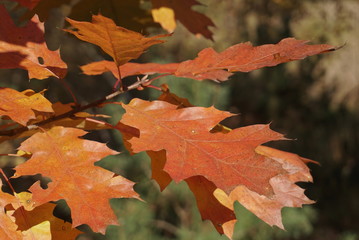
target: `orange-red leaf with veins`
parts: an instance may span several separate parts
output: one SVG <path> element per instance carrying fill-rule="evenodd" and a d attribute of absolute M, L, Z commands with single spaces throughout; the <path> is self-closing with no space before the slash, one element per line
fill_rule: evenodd
<path fill-rule="evenodd" d="M 41 93 L 37 93 L 26 91 L 28 92 L 19 92 L 13 89 L 9 88 L 0 88 L 0 116 L 5 115 L 9 117 L 14 121 L 19 123 L 23 125 L 27 124 L 29 120 L 36 118 L 34 110 L 41 112 L 51 113 L 53 112 L 52 105 Z"/>
<path fill-rule="evenodd" d="M 303 181 L 313 181 L 306 163 L 317 163 L 309 159 L 303 158 L 295 154 L 290 153 L 263 146 L 258 146 L 255 150 L 257 153 L 274 160 L 281 164 L 285 172 L 281 175 L 273 177 L 270 182 L 274 190 L 274 195 L 270 197 L 263 196 L 255 198 L 256 194 L 241 186 L 236 187 L 230 194 L 231 198 L 225 193 L 206 179 L 200 176 L 196 176 L 185 179 L 196 198 L 199 210 L 203 219 L 211 220 L 218 232 L 223 233 L 231 239 L 233 235 L 236 220 L 234 216 L 233 206 L 233 202 L 238 200 L 260 218 L 267 222 L 268 224 L 283 227 L 281 221 L 281 208 L 285 206 L 294 207 L 299 207 L 303 204 L 309 204 L 313 202 L 304 195 L 304 191 L 293 183 Z M 148 151 L 147 152 L 151 159 L 152 173 L 152 178 L 158 182 L 162 191 L 172 179 L 163 169 L 166 162 L 166 155 L 164 150 L 158 152 Z M 163 93 L 158 99 L 174 104 L 179 108 L 188 107 L 192 106 L 187 99 L 180 98 L 174 94 L 170 92 L 167 86 L 162 85 Z M 218 124 L 210 131 L 213 133 L 228 133 L 233 130 Z"/>
<path fill-rule="evenodd" d="M 23 27 L 17 27 L 13 22 L 3 5 L 0 5 L 0 68 L 21 68 L 27 70 L 30 78 L 44 79 L 52 76 L 63 79 L 66 74 L 67 65 L 60 59 L 59 51 L 50 51 L 47 47 L 44 37 L 44 24 L 39 22 L 37 16 L 35 16 Z"/>
<path fill-rule="evenodd" d="M 170 35 L 162 35 L 146 38 L 141 34 L 118 26 L 110 19 L 100 15 L 93 15 L 91 23 L 72 20 L 68 18 L 66 19 L 76 30 L 64 30 L 74 35 L 78 38 L 84 41 L 89 42 L 98 46 L 113 58 L 117 66 L 122 65 L 131 60 L 139 57 L 146 49 L 155 44 L 163 43 L 165 41 L 157 39 L 159 38 L 168 36 Z M 118 74 L 114 75 L 118 77 Z"/>
<path fill-rule="evenodd" d="M 330 45 L 307 45 L 308 41 L 302 40 L 297 40 L 293 38 L 287 38 L 282 40 L 277 44 L 268 44 L 255 47 L 248 43 L 242 43 L 232 46 L 220 53 L 217 52 L 211 48 L 207 48 L 201 51 L 196 59 L 183 62 L 179 65 L 175 75 L 186 76 L 190 78 L 204 74 L 208 74 L 212 71 L 216 71 L 225 69 L 231 72 L 247 72 L 265 67 L 273 66 L 290 61 L 299 60 L 309 56 L 335 50 L 336 48 Z M 216 80 L 216 79 L 208 77 L 209 79 Z"/>
<path fill-rule="evenodd" d="M 330 45 L 307 45 L 308 41 L 298 40 L 291 38 L 285 38 L 277 44 L 269 44 L 255 47 L 248 43 L 241 43 L 230 47 L 221 53 L 217 53 L 213 48 L 206 48 L 199 53 L 197 58 L 179 63 L 161 64 L 150 63 L 142 64 L 127 63 L 121 67 L 122 77 L 141 74 L 168 73 L 175 76 L 195 79 L 200 80 L 208 79 L 216 81 L 226 81 L 233 74 L 230 72 L 247 72 L 261 68 L 278 65 L 278 64 L 301 59 L 313 55 L 335 50 L 336 48 Z M 111 71 L 116 76 L 117 69 L 115 63 L 108 61 L 101 61 L 88 64 L 81 67 L 84 73 L 90 75 L 102 74 L 104 72 Z"/>
<path fill-rule="evenodd" d="M 138 198 L 138 194 L 133 189 L 134 183 L 120 176 L 114 177 L 114 173 L 94 165 L 95 162 L 109 155 L 119 154 L 117 152 L 107 148 L 105 144 L 87 140 L 80 139 L 86 132 L 79 129 L 59 127 L 55 127 L 45 132 L 35 134 L 21 144 L 19 149 L 28 152 L 32 153 L 32 157 L 26 162 L 16 167 L 16 176 L 41 174 L 52 179 L 47 189 L 41 189 L 39 182 L 35 183 L 30 189 L 33 194 L 33 202 L 38 206 L 47 202 L 61 199 L 65 199 L 71 210 L 72 218 L 74 227 L 84 224 L 88 224 L 94 231 L 104 233 L 107 225 L 117 224 L 117 218 L 110 207 L 109 200 L 112 198 Z"/>
<path fill-rule="evenodd" d="M 237 185 L 243 185 L 258 193 L 269 196 L 274 193 L 268 181 L 284 171 L 278 163 L 255 152 L 257 146 L 268 141 L 284 139 L 282 135 L 271 130 L 268 125 L 255 125 L 236 129 L 226 134 L 220 133 L 210 133 L 211 129 L 224 119 L 233 115 L 227 112 L 221 111 L 214 108 L 191 107 L 179 109 L 174 105 L 161 101 L 149 102 L 134 98 L 128 105 L 123 104 L 125 111 L 121 123 L 139 129 L 140 137 L 133 137 L 127 140 L 130 145 L 131 151 L 135 153 L 150 150 L 155 151 L 166 150 L 166 162 L 164 170 L 177 182 L 193 176 L 202 175 L 229 194 Z"/>
<path fill-rule="evenodd" d="M 209 39 L 213 40 L 212 36 L 212 32 L 207 28 L 215 26 L 211 19 L 204 15 L 191 9 L 196 5 L 201 5 L 198 1 L 194 0 L 151 0 L 152 4 L 152 14 L 155 21 L 160 23 L 167 31 L 172 32 L 176 26 L 175 25 L 175 20 L 180 21 L 188 30 L 194 34 L 201 34 L 205 37 Z"/>
<path fill-rule="evenodd" d="M 233 209 L 233 203 L 237 201 L 260 218 L 271 226 L 275 225 L 280 228 L 284 229 L 281 216 L 281 211 L 283 207 L 302 207 L 303 204 L 311 204 L 315 202 L 306 197 L 302 188 L 295 184 L 297 182 L 311 182 L 312 178 L 308 168 L 305 163 L 308 159 L 303 158 L 295 154 L 281 151 L 279 150 L 264 146 L 258 146 L 255 151 L 264 157 L 275 161 L 281 164 L 286 173 L 271 178 L 269 182 L 275 193 L 271 196 L 267 196 L 259 194 L 249 189 L 245 186 L 238 186 L 228 195 L 223 192 L 217 190 L 214 194 L 221 203 L 226 206 Z"/>

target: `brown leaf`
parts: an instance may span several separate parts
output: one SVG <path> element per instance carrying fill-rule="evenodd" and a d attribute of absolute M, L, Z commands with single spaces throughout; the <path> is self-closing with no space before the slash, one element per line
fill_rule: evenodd
<path fill-rule="evenodd" d="M 64 30 L 74 35 L 81 40 L 86 41 L 99 46 L 105 52 L 113 58 L 117 66 L 122 65 L 131 60 L 139 57 L 146 49 L 155 44 L 163 43 L 163 40 L 158 40 L 158 38 L 169 36 L 170 35 L 159 35 L 147 38 L 138 33 L 118 26 L 110 19 L 100 15 L 93 15 L 92 19 L 92 23 L 88 22 L 80 22 L 67 18 L 67 21 L 77 30 Z"/>
<path fill-rule="evenodd" d="M 16 167 L 16 176 L 41 174 L 52 179 L 47 189 L 41 189 L 39 182 L 35 183 L 30 189 L 33 194 L 33 200 L 35 206 L 39 206 L 50 201 L 55 201 L 61 199 L 65 199 L 71 210 L 73 222 L 73 228 L 82 224 L 88 224 L 94 231 L 104 233 L 107 225 L 117 224 L 117 218 L 113 212 L 109 204 L 109 199 L 114 198 L 138 198 L 138 194 L 134 192 L 132 188 L 134 183 L 120 176 L 114 177 L 114 173 L 93 165 L 95 162 L 109 155 L 119 154 L 108 148 L 104 144 L 78 138 L 86 133 L 79 129 L 59 127 L 55 127 L 43 133 L 37 133 L 22 143 L 19 149 L 28 152 L 32 153 L 32 157 L 26 162 Z"/>
<path fill-rule="evenodd" d="M 36 118 L 34 110 L 41 112 L 52 113 L 53 111 L 51 104 L 41 93 L 35 93 L 33 92 L 25 94 L 25 92 L 19 92 L 10 88 L 0 88 L 0 116 L 5 115 L 10 117 L 14 121 L 26 126 L 29 120 Z"/>
<path fill-rule="evenodd" d="M 47 47 L 44 38 L 44 26 L 35 15 L 24 27 L 16 27 L 3 5 L 0 5 L 0 68 L 21 68 L 27 70 L 30 78 L 44 79 L 53 76 L 57 78 L 62 78 L 66 75 L 67 67 L 65 63 L 61 59 L 58 51 L 50 51 Z"/>
<path fill-rule="evenodd" d="M 46 203 L 37 207 L 30 211 L 22 209 L 18 209 L 14 212 L 12 216 L 16 217 L 16 223 L 18 226 L 18 230 L 25 231 L 45 221 L 50 221 L 50 228 L 52 239 L 75 239 L 78 235 L 82 233 L 82 232 L 76 229 L 72 228 L 70 223 L 58 218 L 53 215 L 54 207 L 55 209 L 56 204 L 50 203 Z"/>
<path fill-rule="evenodd" d="M 159 185 L 162 192 L 168 185 L 172 180 L 172 179 L 168 173 L 164 171 L 163 170 L 164 167 L 166 162 L 166 152 L 163 150 L 157 152 L 153 151 L 147 151 L 147 153 L 151 160 L 151 164 L 152 174 L 151 178 L 154 179 Z"/>
<path fill-rule="evenodd" d="M 206 16 L 198 12 L 192 10 L 192 7 L 196 5 L 200 5 L 202 4 L 195 0 L 151 0 L 152 4 L 152 14 L 155 21 L 160 23 L 168 32 L 173 32 L 176 26 L 175 24 L 175 20 L 179 20 L 188 30 L 194 34 L 201 34 L 205 37 L 209 39 L 213 40 L 212 36 L 212 32 L 208 29 L 210 26 L 214 27 L 214 22 Z"/>
<path fill-rule="evenodd" d="M 231 222 L 236 221 L 236 217 L 233 210 L 223 205 L 217 200 L 213 194 L 216 189 L 217 189 L 215 185 L 202 176 L 195 176 L 185 180 L 196 198 L 198 208 L 201 214 L 202 220 L 210 220 L 213 224 L 217 231 L 222 234 L 226 234 L 230 239 L 233 234 L 233 229 L 228 231 L 228 225 L 231 226 Z"/>

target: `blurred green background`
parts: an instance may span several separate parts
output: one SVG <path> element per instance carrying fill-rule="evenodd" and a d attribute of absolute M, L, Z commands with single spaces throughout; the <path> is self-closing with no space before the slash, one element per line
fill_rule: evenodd
<path fill-rule="evenodd" d="M 316 204 L 299 209 L 283 209 L 285 231 L 269 227 L 237 203 L 236 209 L 237 223 L 234 240 L 248 239 L 252 240 L 269 239 L 359 240 L 359 80 L 359 27 L 359 0 L 347 0 L 201 0 L 207 7 L 194 7 L 214 20 L 216 28 L 211 28 L 214 34 L 214 42 L 193 35 L 180 24 L 166 43 L 151 48 L 139 61 L 144 62 L 176 62 L 194 58 L 201 49 L 212 46 L 219 52 L 236 43 L 249 41 L 256 45 L 278 42 L 286 37 L 309 40 L 314 44 L 326 43 L 344 47 L 335 52 L 248 73 L 237 73 L 228 81 L 220 84 L 208 81 L 199 81 L 169 77 L 158 80 L 155 84 L 167 83 L 172 91 L 179 96 L 188 98 L 192 104 L 199 106 L 214 106 L 222 110 L 227 110 L 240 115 L 227 120 L 225 124 L 232 128 L 260 123 L 271 123 L 271 128 L 295 140 L 276 143 L 270 145 L 318 161 L 321 166 L 311 165 L 314 184 L 302 184 L 310 198 L 316 200 Z M 130 156 L 123 147 L 120 133 L 113 131 L 98 131 L 87 134 L 87 138 L 107 143 L 111 148 L 124 152 L 118 156 L 105 158 L 97 164 L 138 183 L 135 188 L 147 203 L 119 198 L 110 200 L 122 226 L 109 226 L 105 237 L 92 233 L 85 234 L 77 238 L 82 240 L 99 239 L 163 240 L 172 239 L 184 240 L 191 239 L 202 240 L 227 239 L 218 234 L 209 221 L 202 222 L 192 194 L 185 183 L 172 184 L 161 193 L 157 185 L 150 178 L 150 161 L 145 154 Z M 80 74 L 79 65 L 103 59 L 104 54 L 97 48 L 66 34 L 60 30 L 64 25 L 63 16 L 69 12 L 70 6 L 64 5 L 51 11 L 46 27 L 48 44 L 53 50 L 61 46 L 61 57 L 70 65 L 66 80 L 82 103 L 89 102 L 111 92 L 115 80 L 110 74 L 94 77 Z M 28 83 L 26 72 L 21 70 L 6 70 L 0 69 L 1 85 L 22 90 L 29 88 L 39 91 L 47 88 L 46 96 L 52 101 L 70 102 L 71 98 L 61 84 L 53 78 L 45 81 L 32 80 Z M 156 99 L 159 93 L 154 90 L 147 89 L 140 92 L 130 92 L 118 97 L 118 101 L 128 101 L 132 98 Z M 117 106 L 107 106 L 102 109 L 92 110 L 113 116 L 110 123 L 116 123 L 124 112 Z M 1 158 L 2 166 L 14 167 L 20 160 Z M 0 145 L 2 152 L 10 151 L 19 141 Z M 161 33 L 158 27 L 146 29 L 151 33 Z"/>

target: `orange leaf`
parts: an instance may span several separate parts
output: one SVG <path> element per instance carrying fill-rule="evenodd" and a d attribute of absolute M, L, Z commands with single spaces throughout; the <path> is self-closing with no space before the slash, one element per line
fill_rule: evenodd
<path fill-rule="evenodd" d="M 269 129 L 268 125 L 254 125 L 233 130 L 228 133 L 210 133 L 211 129 L 219 122 L 232 114 L 217 110 L 212 107 L 208 108 L 194 107 L 179 109 L 174 105 L 161 101 L 149 102 L 134 98 L 128 105 L 122 104 L 126 112 L 120 122 L 140 130 L 140 138 L 134 137 L 128 140 L 132 152 L 166 150 L 166 156 L 167 160 L 164 169 L 176 182 L 180 181 L 193 176 L 202 175 L 228 193 L 239 185 L 243 185 L 261 194 L 270 196 L 273 192 L 269 182 L 271 178 L 283 172 L 279 163 L 256 153 L 255 149 L 258 145 L 270 141 L 283 139 L 282 135 Z"/>
<path fill-rule="evenodd" d="M 297 40 L 293 38 L 287 38 L 282 40 L 277 44 L 270 44 L 254 47 L 249 43 L 242 43 L 232 46 L 220 53 L 218 53 L 211 48 L 207 48 L 201 51 L 196 59 L 183 62 L 179 65 L 175 75 L 180 76 L 185 76 L 191 78 L 204 75 L 213 80 L 220 80 L 210 74 L 211 72 L 225 69 L 231 72 L 246 72 L 265 67 L 273 66 L 290 61 L 299 60 L 309 56 L 335 50 L 336 48 L 330 45 L 307 45 L 307 41 L 301 40 Z"/>
<path fill-rule="evenodd" d="M 234 202 L 237 201 L 260 218 L 271 226 L 275 225 L 284 230 L 281 217 L 281 211 L 283 207 L 302 207 L 303 204 L 310 204 L 315 203 L 304 195 L 304 190 L 295 184 L 297 182 L 311 182 L 312 180 L 308 167 L 304 164 L 303 158 L 295 154 L 285 152 L 264 146 L 258 146 L 255 151 L 269 159 L 274 160 L 281 164 L 286 173 L 274 177 L 270 179 L 270 184 L 273 189 L 274 193 L 272 196 L 266 196 L 250 190 L 245 186 L 237 186 L 228 196 L 220 191 L 215 192 L 215 195 L 222 204 L 228 207 L 232 207 Z"/>
<path fill-rule="evenodd" d="M 67 65 L 60 59 L 59 51 L 50 51 L 47 47 L 44 38 L 44 26 L 35 15 L 24 27 L 16 27 L 3 5 L 0 5 L 0 68 L 21 68 L 27 70 L 30 78 L 44 79 L 52 76 L 63 79 L 66 74 Z"/>
<path fill-rule="evenodd" d="M 121 67 L 121 71 L 122 77 L 141 74 L 168 73 L 178 77 L 191 78 L 197 80 L 201 80 L 210 79 L 216 81 L 226 81 L 233 74 L 230 72 L 247 72 L 261 68 L 278 65 L 278 64 L 301 59 L 313 55 L 335 50 L 336 48 L 330 45 L 306 45 L 307 41 L 299 40 L 292 38 L 285 38 L 277 44 L 270 44 L 254 47 L 249 43 L 241 43 L 233 46 L 218 54 L 213 48 L 206 48 L 199 53 L 197 58 L 193 60 L 189 60 L 179 63 L 160 64 L 152 63 L 141 64 L 127 63 Z M 90 75 L 102 74 L 104 72 L 111 71 L 117 77 L 117 69 L 115 63 L 108 61 L 101 61 L 88 64 L 81 67 L 84 73 Z"/>
<path fill-rule="evenodd" d="M 9 216 L 5 213 L 5 206 L 9 204 L 16 205 L 18 204 L 18 200 L 12 195 L 5 193 L 1 190 L 2 184 L 0 180 L 0 229 L 0 233 L 1 239 L 8 240 L 21 240 L 23 239 L 20 231 L 17 231 L 17 226 L 15 223 L 13 218 Z"/>
<path fill-rule="evenodd" d="M 120 176 L 114 177 L 114 173 L 93 165 L 95 162 L 109 155 L 119 154 L 108 148 L 104 144 L 78 138 L 87 132 L 79 129 L 59 127 L 54 127 L 48 131 L 41 133 L 37 133 L 22 143 L 19 149 L 28 152 L 32 153 L 32 157 L 26 162 L 16 167 L 16 176 L 41 174 L 48 177 L 52 180 L 48 185 L 48 189 L 41 189 L 39 182 L 35 183 L 30 189 L 33 194 L 33 202 L 38 206 L 47 202 L 61 199 L 65 199 L 71 210 L 74 227 L 84 224 L 88 224 L 94 231 L 104 233 L 107 225 L 113 224 L 117 224 L 117 218 L 113 212 L 109 204 L 109 199 L 114 198 L 138 198 L 138 194 L 133 191 L 133 187 L 134 183 Z"/>
<path fill-rule="evenodd" d="M 259 145 L 254 151 L 268 159 L 273 160 L 280 164 L 283 171 L 278 175 L 271 178 L 269 182 L 274 192 L 270 195 L 262 195 L 254 191 L 249 190 L 246 186 L 240 185 L 236 187 L 230 192 L 229 196 L 222 190 L 202 176 L 195 176 L 185 179 L 185 180 L 196 197 L 198 208 L 203 219 L 207 219 L 211 221 L 219 233 L 224 234 L 232 240 L 236 219 L 234 214 L 233 203 L 237 200 L 260 218 L 269 224 L 283 227 L 281 220 L 281 210 L 284 206 L 293 207 L 299 207 L 303 204 L 314 203 L 304 195 L 304 190 L 295 185 L 295 182 L 304 181 L 313 181 L 306 163 L 311 162 L 315 163 L 317 162 L 290 153 Z M 162 191 L 169 183 L 173 179 L 164 169 L 166 162 L 166 152 L 163 150 L 158 152 L 148 151 L 147 152 L 151 159 L 152 173 L 152 178 L 156 180 L 160 186 Z M 177 105 L 177 109 L 192 106 L 187 99 L 180 98 L 174 94 L 170 92 L 167 86 L 162 85 L 163 93 L 158 99 Z M 227 134 L 233 131 L 232 130 L 220 124 L 216 124 L 209 132 Z M 131 138 L 136 136 L 124 135 L 127 141 Z M 221 178 L 229 177 L 225 172 Z M 260 170 L 264 173 L 266 169 Z M 128 141 L 126 145 L 130 147 Z"/>
<path fill-rule="evenodd" d="M 158 38 L 169 36 L 170 35 L 160 35 L 147 38 L 138 33 L 118 26 L 110 19 L 100 15 L 93 15 L 92 19 L 92 23 L 88 22 L 83 22 L 72 20 L 67 17 L 67 21 L 77 30 L 64 30 L 74 35 L 81 40 L 86 41 L 99 46 L 105 52 L 113 58 L 117 66 L 122 65 L 131 60 L 139 57 L 146 49 L 155 44 L 163 43 L 163 40 L 158 40 Z"/>
<path fill-rule="evenodd" d="M 179 20 L 188 30 L 194 34 L 201 34 L 205 37 L 209 39 L 213 40 L 212 36 L 212 32 L 207 28 L 211 26 L 214 27 L 214 22 L 206 16 L 198 12 L 192 10 L 192 7 L 196 5 L 201 5 L 198 1 L 194 0 L 151 0 L 152 4 L 152 14 L 155 21 L 160 23 L 164 29 L 170 32 L 173 32 L 176 26 L 175 24 L 175 20 Z"/>
<path fill-rule="evenodd" d="M 53 110 L 51 104 L 41 93 L 28 92 L 25 94 L 9 88 L 0 88 L 0 116 L 3 115 L 9 116 L 13 120 L 23 125 L 26 125 L 30 119 L 36 119 L 35 115 L 34 110 L 41 112 L 53 113 Z"/>

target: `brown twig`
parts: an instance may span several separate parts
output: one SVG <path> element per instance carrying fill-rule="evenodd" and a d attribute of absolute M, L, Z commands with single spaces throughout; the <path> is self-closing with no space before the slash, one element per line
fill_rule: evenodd
<path fill-rule="evenodd" d="M 28 126 L 24 126 L 9 130 L 1 131 L 0 132 L 0 136 L 13 136 L 27 131 L 33 129 L 35 129 L 46 124 L 62 119 L 72 117 L 77 113 L 90 108 L 98 106 L 106 101 L 115 97 L 123 93 L 131 90 L 136 89 L 141 86 L 146 86 L 146 84 L 153 80 L 145 78 L 138 81 L 127 87 L 122 89 L 122 88 L 102 98 L 83 106 L 79 105 L 77 106 L 73 109 L 69 111 L 59 115 L 51 117 L 47 119 Z"/>

